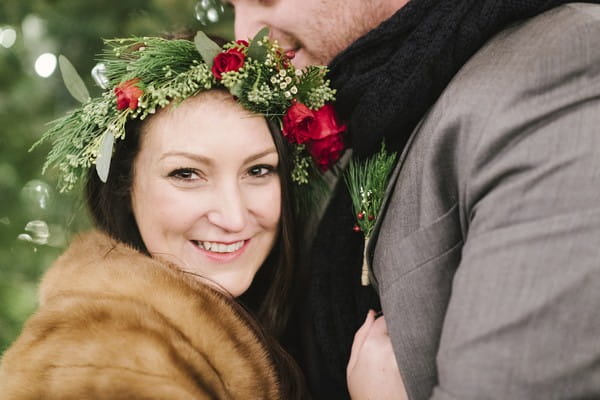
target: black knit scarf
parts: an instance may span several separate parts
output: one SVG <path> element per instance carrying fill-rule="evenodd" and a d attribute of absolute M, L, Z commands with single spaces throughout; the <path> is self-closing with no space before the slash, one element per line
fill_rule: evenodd
<path fill-rule="evenodd" d="M 452 78 L 468 59 L 490 38 L 511 23 L 534 16 L 568 1 L 561 0 L 410 0 L 407 5 L 377 28 L 358 40 L 334 59 L 330 66 L 333 86 L 338 90 L 336 108 L 348 125 L 350 144 L 356 156 L 364 158 L 376 152 L 384 138 L 389 149 L 401 150 L 418 122 L 433 104 Z M 354 334 L 363 321 L 369 308 L 379 308 L 378 301 L 373 289 L 360 287 L 360 271 L 362 262 L 363 240 L 361 235 L 353 232 L 354 219 L 349 196 L 342 181 L 336 189 L 318 230 L 310 258 L 312 273 L 310 303 L 315 340 L 321 357 L 317 363 L 322 369 L 318 374 L 324 378 L 318 384 L 321 395 L 335 393 L 339 399 L 345 391 L 345 371 Z M 600 0 L 588 1 L 596 4 Z"/>

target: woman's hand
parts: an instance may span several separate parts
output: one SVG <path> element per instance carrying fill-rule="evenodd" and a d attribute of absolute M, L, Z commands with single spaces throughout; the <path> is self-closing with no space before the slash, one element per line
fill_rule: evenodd
<path fill-rule="evenodd" d="M 375 400 L 398 399 L 402 400 L 408 398 L 393 351 L 384 316 L 375 319 L 375 312 L 370 310 L 364 323 L 355 334 L 347 370 L 347 382 L 350 395 L 353 400 L 371 399 Z"/>

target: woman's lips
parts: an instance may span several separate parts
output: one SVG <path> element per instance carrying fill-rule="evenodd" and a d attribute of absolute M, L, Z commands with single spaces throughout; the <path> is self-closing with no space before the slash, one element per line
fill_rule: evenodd
<path fill-rule="evenodd" d="M 221 242 L 201 241 L 197 241 L 196 244 L 206 250 L 219 253 L 230 253 L 239 250 L 243 246 L 245 241 L 241 240 L 236 242 L 226 243 Z"/>
<path fill-rule="evenodd" d="M 245 240 L 229 243 L 202 241 L 191 241 L 196 249 L 203 253 L 206 257 L 214 261 L 223 262 L 228 262 L 240 256 L 246 249 L 250 239 Z"/>

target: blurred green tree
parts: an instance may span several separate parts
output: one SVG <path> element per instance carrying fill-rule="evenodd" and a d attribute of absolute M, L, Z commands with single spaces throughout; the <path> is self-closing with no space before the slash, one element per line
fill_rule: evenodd
<path fill-rule="evenodd" d="M 44 272 L 64 249 L 72 235 L 90 226 L 78 189 L 66 195 L 57 193 L 51 171 L 42 177 L 41 168 L 49 147 L 41 146 L 31 153 L 27 151 L 45 129 L 46 123 L 62 115 L 77 104 L 64 87 L 58 69 L 47 78 L 40 76 L 34 67 L 39 56 L 45 53 L 66 55 L 79 71 L 93 95 L 100 93 L 89 72 L 96 63 L 95 56 L 102 48 L 102 38 L 122 37 L 201 30 L 228 39 L 232 38 L 232 13 L 227 8 L 216 22 L 204 26 L 199 20 L 206 20 L 206 10 L 220 7 L 218 0 L 87 0 L 3 0 L 0 6 L 0 354 L 4 351 L 19 333 L 25 319 L 34 311 L 37 301 L 37 283 Z"/>

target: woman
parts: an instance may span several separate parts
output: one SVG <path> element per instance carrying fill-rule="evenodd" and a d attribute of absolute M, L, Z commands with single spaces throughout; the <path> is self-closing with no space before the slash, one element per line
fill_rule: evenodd
<path fill-rule="evenodd" d="M 55 142 L 47 163 L 59 166 L 62 189 L 69 190 L 80 176 L 87 176 L 87 201 L 98 230 L 79 236 L 46 274 L 40 286 L 40 308 L 26 324 L 20 337 L 4 355 L 0 369 L 0 397 L 10 399 L 96 398 L 100 399 L 307 398 L 299 370 L 274 339 L 282 336 L 293 300 L 292 289 L 295 280 L 292 190 L 298 193 L 318 179 L 314 164 L 323 170 L 339 157 L 342 128 L 326 103 L 334 96 L 323 79 L 324 69 L 315 66 L 298 74 L 275 43 L 269 42 L 264 32 L 250 43 L 237 41 L 220 48 L 200 33 L 196 38 L 196 47 L 189 41 L 150 38 L 109 41 L 105 61 L 110 89 L 97 99 L 86 99 L 76 78 L 65 79 L 71 92 L 85 101 L 81 108 L 57 122 L 45 136 Z M 70 75 L 63 59 L 63 75 Z M 258 317 L 256 323 L 248 309 Z"/>

